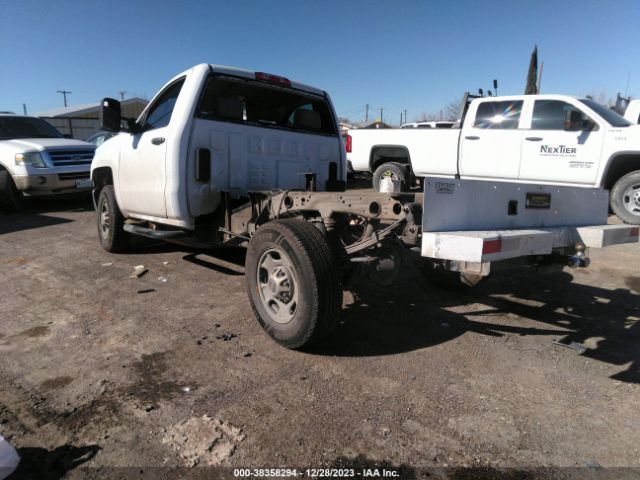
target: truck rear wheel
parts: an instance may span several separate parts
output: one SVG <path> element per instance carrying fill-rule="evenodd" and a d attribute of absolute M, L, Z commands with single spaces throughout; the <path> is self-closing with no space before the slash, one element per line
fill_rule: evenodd
<path fill-rule="evenodd" d="M 446 270 L 441 266 L 431 261 L 425 260 L 420 267 L 421 270 L 430 283 L 438 287 L 449 290 L 460 291 L 466 291 L 478 285 L 484 278 L 483 276 L 466 273 L 455 272 Z"/>
<path fill-rule="evenodd" d="M 15 213 L 21 211 L 24 206 L 24 197 L 21 191 L 18 190 L 9 172 L 0 168 L 0 210 L 6 213 Z"/>
<path fill-rule="evenodd" d="M 114 189 L 112 185 L 105 185 L 100 192 L 97 204 L 97 223 L 99 240 L 103 248 L 107 251 L 113 253 L 119 253 L 124 252 L 130 249 L 131 241 L 131 235 L 123 229 L 125 220 L 118 206 L 115 195 Z"/>
<path fill-rule="evenodd" d="M 261 226 L 249 244 L 246 257 L 246 283 L 252 308 L 262 328 L 278 343 L 288 348 L 298 349 L 320 341 L 332 332 L 337 324 L 342 303 L 342 291 L 339 272 L 332 252 L 323 234 L 310 223 L 299 219 L 287 219 L 270 222 Z"/>
<path fill-rule="evenodd" d="M 640 171 L 634 171 L 620 178 L 614 185 L 611 191 L 610 198 L 610 205 L 611 209 L 624 223 L 637 225 L 640 224 Z"/>
<path fill-rule="evenodd" d="M 373 175 L 373 186 L 376 191 L 380 191 L 380 183 L 383 177 L 390 177 L 400 183 L 400 192 L 408 192 L 410 189 L 411 176 L 405 165 L 393 162 L 388 162 L 377 167 Z M 408 174 L 409 178 L 406 178 Z"/>

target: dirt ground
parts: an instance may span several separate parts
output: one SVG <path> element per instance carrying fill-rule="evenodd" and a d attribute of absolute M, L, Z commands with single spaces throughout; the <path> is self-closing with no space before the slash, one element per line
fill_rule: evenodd
<path fill-rule="evenodd" d="M 262 332 L 253 316 L 245 293 L 242 250 L 197 253 L 169 245 L 140 242 L 135 252 L 118 256 L 103 252 L 98 243 L 92 205 L 76 199 L 32 202 L 25 214 L 0 216 L 0 431 L 18 450 L 23 462 L 15 478 L 152 478 L 232 474 L 228 467 L 396 467 L 403 478 L 530 478 L 561 473 L 576 478 L 639 478 L 640 469 L 640 244 L 591 251 L 592 268 L 541 276 L 504 276 L 491 279 L 470 293 L 453 293 L 430 286 L 412 265 L 407 265 L 397 286 L 373 287 L 361 277 L 345 293 L 341 324 L 327 343 L 307 352 L 293 352 L 278 346 Z M 128 278 L 135 264 L 149 268 L 143 278 Z M 554 342 L 583 344 L 587 350 L 577 351 Z"/>

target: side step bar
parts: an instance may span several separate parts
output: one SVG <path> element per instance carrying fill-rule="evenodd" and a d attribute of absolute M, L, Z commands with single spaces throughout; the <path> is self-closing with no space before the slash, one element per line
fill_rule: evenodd
<path fill-rule="evenodd" d="M 154 239 L 161 240 L 165 240 L 178 238 L 184 236 L 185 232 L 178 230 L 173 230 L 169 231 L 165 230 L 156 230 L 149 228 L 133 224 L 125 224 L 123 228 L 126 231 L 130 233 L 143 236 Z"/>

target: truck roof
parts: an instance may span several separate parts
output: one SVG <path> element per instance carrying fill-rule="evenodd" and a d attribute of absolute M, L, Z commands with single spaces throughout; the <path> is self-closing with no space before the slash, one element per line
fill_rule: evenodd
<path fill-rule="evenodd" d="M 214 64 L 199 64 L 184 72 L 177 76 L 181 76 L 194 69 L 204 68 L 208 68 L 215 72 L 230 75 L 244 77 L 250 79 L 255 80 L 255 75 L 260 72 L 236 67 Z M 321 89 L 297 82 L 289 79 L 293 88 L 317 95 L 324 96 L 325 92 Z M 270 74 L 276 75 L 278 73 L 264 72 Z"/>
<path fill-rule="evenodd" d="M 474 99 L 474 101 L 497 100 L 523 100 L 526 98 L 544 99 L 553 100 L 567 100 L 565 99 L 580 100 L 585 97 L 571 95 L 559 94 L 537 94 L 533 95 L 529 94 L 530 95 L 516 95 L 494 96 L 490 96 Z"/>

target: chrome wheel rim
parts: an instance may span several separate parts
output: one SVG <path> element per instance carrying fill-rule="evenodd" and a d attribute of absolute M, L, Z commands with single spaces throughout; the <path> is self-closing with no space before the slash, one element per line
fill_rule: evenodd
<path fill-rule="evenodd" d="M 100 213 L 100 231 L 103 238 L 106 239 L 108 238 L 110 225 L 110 215 L 108 203 L 105 199 L 101 204 Z"/>
<path fill-rule="evenodd" d="M 623 195 L 623 203 L 626 210 L 635 215 L 640 215 L 640 184 L 636 184 L 628 187 L 625 191 Z"/>
<path fill-rule="evenodd" d="M 290 259 L 281 249 L 271 248 L 263 253 L 258 263 L 257 276 L 258 293 L 263 306 L 273 321 L 282 324 L 289 323 L 295 315 L 298 305 L 298 282 L 294 272 L 293 265 Z"/>

